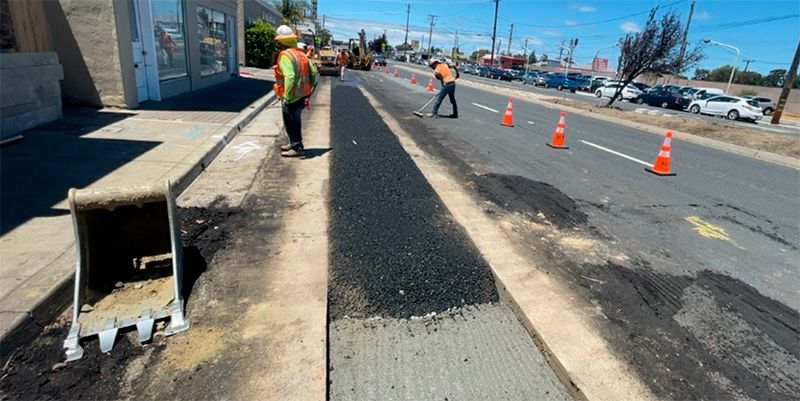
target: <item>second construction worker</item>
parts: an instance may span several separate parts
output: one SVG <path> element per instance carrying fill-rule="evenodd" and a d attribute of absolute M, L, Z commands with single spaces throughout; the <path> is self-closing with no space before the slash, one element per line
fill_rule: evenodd
<path fill-rule="evenodd" d="M 455 97 L 455 80 L 461 76 L 455 67 L 452 68 L 445 63 L 433 58 L 429 61 L 429 65 L 434 71 L 434 76 L 440 80 L 442 86 L 438 93 L 436 100 L 435 100 L 432 113 L 427 116 L 434 118 L 439 117 L 438 111 L 445 96 L 448 96 L 452 107 L 452 114 L 448 117 L 453 118 L 458 118 L 458 109 Z"/>
<path fill-rule="evenodd" d="M 344 77 L 346 68 L 349 62 L 349 58 L 347 52 L 343 49 L 342 49 L 337 57 L 336 62 L 336 64 L 340 66 L 340 81 L 344 81 Z"/>
<path fill-rule="evenodd" d="M 289 138 L 289 143 L 281 146 L 281 157 L 304 157 L 304 151 L 301 124 L 301 114 L 303 109 L 307 107 L 308 101 L 317 84 L 317 69 L 315 63 L 309 59 L 303 51 L 297 47 L 297 36 L 291 28 L 282 24 L 276 31 L 276 40 L 279 44 L 281 49 L 274 67 L 275 80 L 274 89 L 276 95 L 282 102 L 282 111 L 284 126 Z"/>

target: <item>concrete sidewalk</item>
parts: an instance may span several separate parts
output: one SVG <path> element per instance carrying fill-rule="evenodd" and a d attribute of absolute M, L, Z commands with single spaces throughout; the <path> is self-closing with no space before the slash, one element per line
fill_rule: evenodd
<path fill-rule="evenodd" d="M 75 258 L 74 239 L 66 196 L 69 188 L 108 187 L 172 180 L 179 195 L 249 121 L 275 99 L 271 91 L 272 82 L 262 74 L 255 78 L 236 78 L 219 85 L 159 102 L 144 103 L 139 110 L 66 110 L 62 120 L 24 132 L 24 140 L 0 149 L 0 339 L 0 355 L 4 361 L 13 351 L 65 309 L 71 302 Z"/>

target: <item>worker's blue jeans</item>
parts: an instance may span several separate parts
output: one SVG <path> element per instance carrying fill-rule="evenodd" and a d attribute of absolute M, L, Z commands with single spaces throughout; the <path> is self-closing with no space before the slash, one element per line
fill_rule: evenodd
<path fill-rule="evenodd" d="M 439 109 L 443 100 L 445 96 L 449 96 L 453 111 L 452 114 L 457 117 L 458 111 L 457 103 L 455 97 L 455 83 L 445 85 L 440 89 L 436 99 L 434 103 L 433 110 L 433 114 L 438 114 Z"/>

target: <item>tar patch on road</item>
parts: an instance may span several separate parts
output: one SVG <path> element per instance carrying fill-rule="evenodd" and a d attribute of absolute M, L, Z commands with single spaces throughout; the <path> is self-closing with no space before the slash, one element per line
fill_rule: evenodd
<path fill-rule="evenodd" d="M 330 206 L 331 210 L 329 234 L 331 247 L 329 286 L 329 317 L 331 321 L 346 315 L 352 317 L 388 316 L 401 318 L 443 311 L 453 307 L 497 301 L 498 297 L 490 269 L 461 227 L 453 220 L 439 198 L 390 130 L 357 88 L 337 85 L 333 88 L 331 112 L 331 143 L 334 150 L 331 164 Z"/>
<path fill-rule="evenodd" d="M 551 223 L 562 229 L 577 227 L 587 222 L 587 215 L 580 210 L 580 206 L 571 198 L 550 184 L 531 180 L 526 177 L 488 173 L 475 176 L 472 181 L 479 194 L 510 212 L 523 214 L 534 219 L 541 213 Z"/>
<path fill-rule="evenodd" d="M 800 315 L 792 309 L 760 294 L 752 287 L 738 280 L 707 270 L 693 276 L 676 276 L 654 272 L 644 261 L 634 261 L 638 268 L 632 269 L 613 264 L 574 267 L 573 273 L 587 279 L 581 283 L 599 303 L 613 330 L 606 333 L 618 337 L 615 342 L 630 344 L 622 349 L 632 363 L 649 378 L 648 382 L 659 398 L 680 400 L 684 399 L 713 400 L 729 399 L 792 400 L 800 393 L 800 351 L 796 339 L 800 331 Z"/>

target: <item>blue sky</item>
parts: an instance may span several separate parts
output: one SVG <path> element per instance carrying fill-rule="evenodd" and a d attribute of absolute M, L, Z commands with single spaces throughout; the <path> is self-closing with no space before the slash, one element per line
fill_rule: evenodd
<path fill-rule="evenodd" d="M 511 49 L 513 53 L 522 53 L 523 40 L 528 39 L 528 47 L 540 55 L 544 53 L 558 57 L 558 43 L 573 38 L 580 39 L 573 58 L 580 64 L 589 63 L 597 50 L 614 43 L 626 32 L 639 29 L 644 25 L 650 8 L 660 4 L 660 11 L 673 10 L 681 14 L 684 24 L 689 12 L 691 0 L 654 1 L 650 0 L 541 1 L 500 0 L 497 33 L 503 52 L 507 49 L 510 24 L 515 24 Z M 433 38 L 433 46 L 449 49 L 453 46 L 457 31 L 462 52 L 491 47 L 491 34 L 495 3 L 489 0 L 436 0 L 414 1 L 390 0 L 319 0 L 318 16 L 325 15 L 325 25 L 338 40 L 354 37 L 359 29 L 364 28 L 369 39 L 386 31 L 390 44 L 395 45 L 404 42 L 407 3 L 411 4 L 409 40 L 424 38 L 427 46 L 429 29 L 428 14 L 436 15 Z M 689 46 L 706 38 L 738 47 L 742 51 L 738 68 L 745 68 L 742 59 L 751 59 L 749 70 L 764 73 L 777 68 L 788 68 L 800 37 L 800 1 L 734 0 L 697 0 L 689 34 Z M 732 63 L 735 53 L 720 47 L 705 47 L 706 58 L 698 66 L 710 69 Z M 613 65 L 618 53 L 615 48 L 601 51 L 600 56 L 610 58 Z"/>

